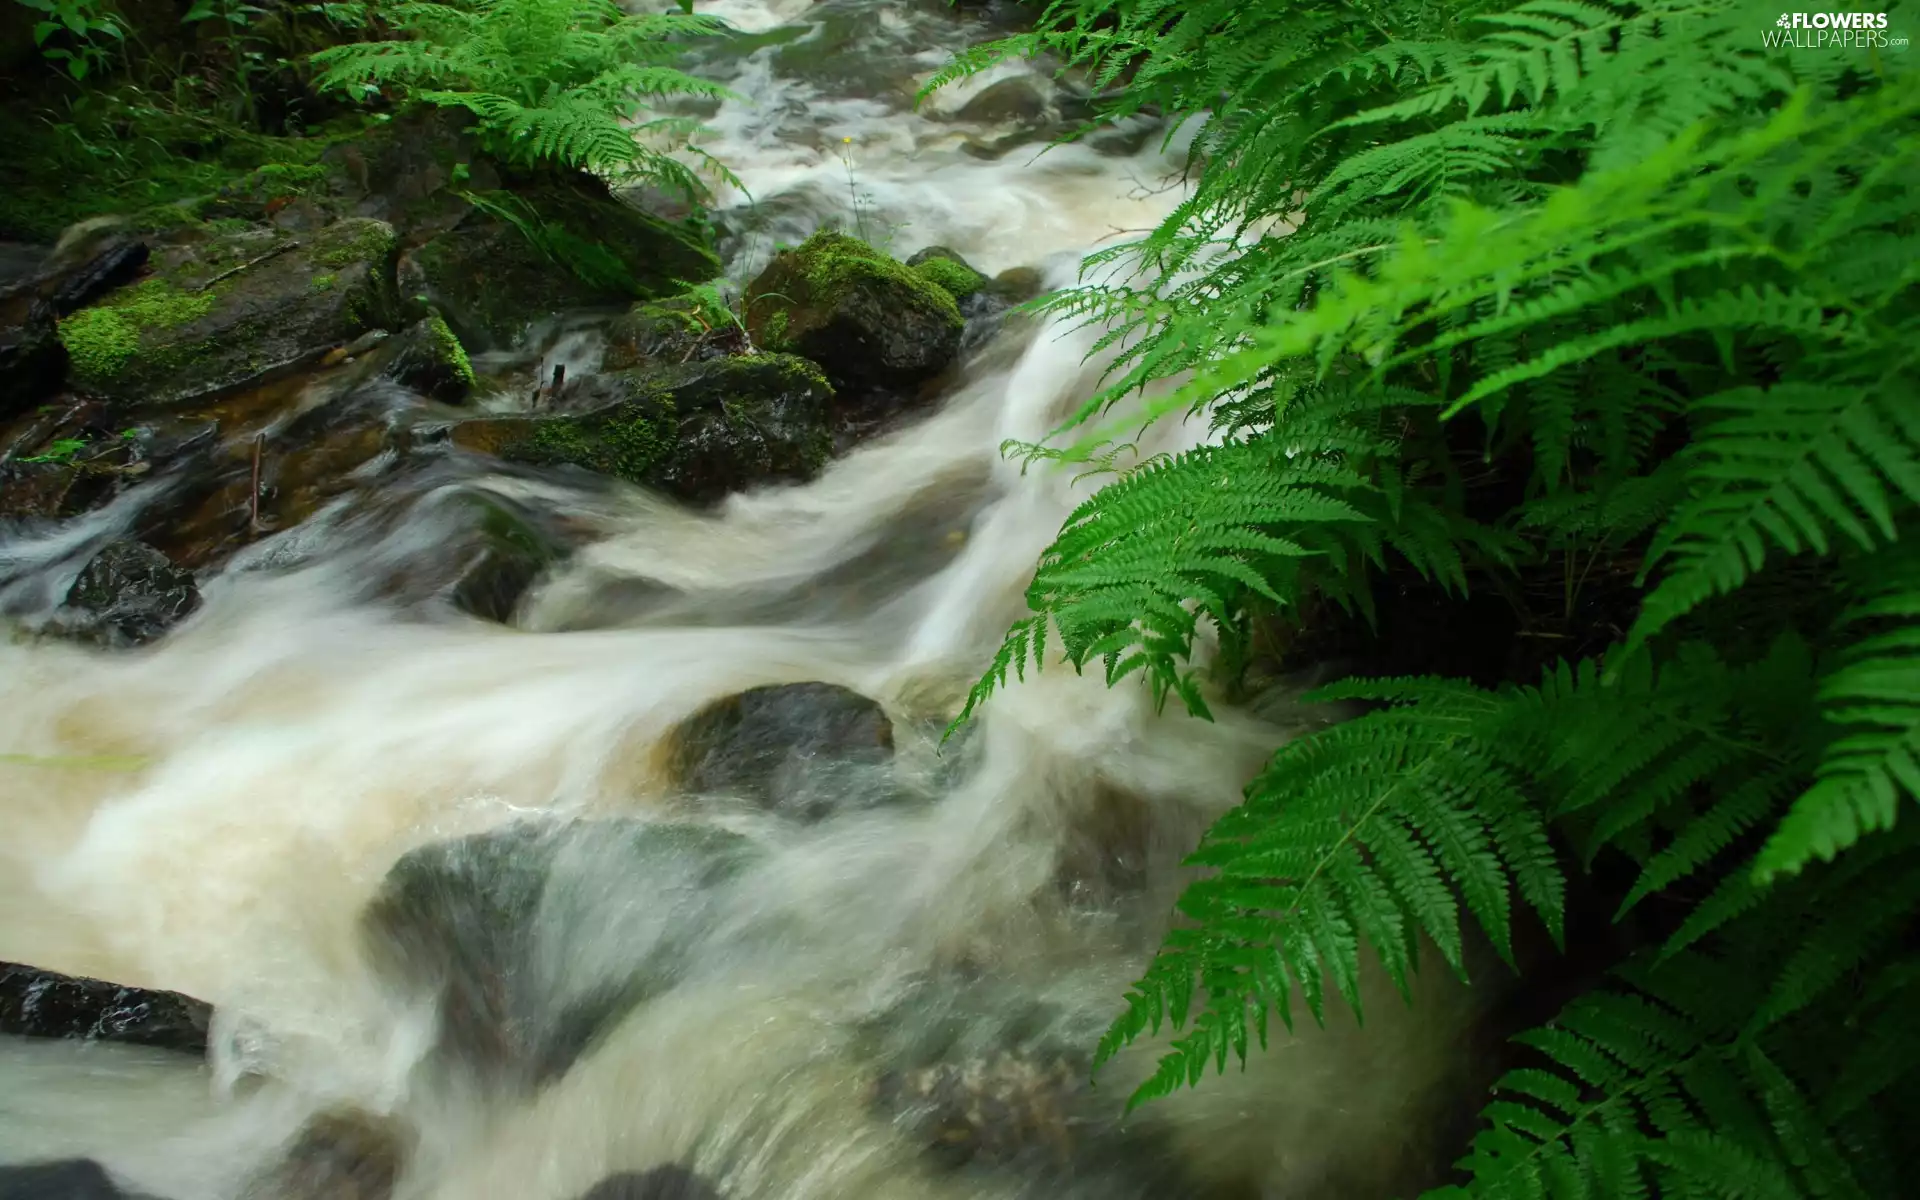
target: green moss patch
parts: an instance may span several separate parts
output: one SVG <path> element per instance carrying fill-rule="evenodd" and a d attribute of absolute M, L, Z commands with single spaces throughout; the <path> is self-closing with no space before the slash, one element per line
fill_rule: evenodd
<path fill-rule="evenodd" d="M 175 328 L 203 317 L 213 309 L 216 299 L 209 293 L 185 293 L 163 280 L 148 280 L 109 297 L 104 303 L 78 312 L 60 321 L 60 338 L 70 357 L 77 380 L 93 383 L 115 377 L 142 349 L 142 331 Z"/>
<path fill-rule="evenodd" d="M 541 465 L 571 464 L 636 483 L 648 483 L 652 469 L 672 450 L 675 427 L 671 397 L 663 392 L 654 404 L 625 404 L 582 419 L 550 419 L 539 422 L 529 438 L 505 448 L 504 457 Z"/>
<path fill-rule="evenodd" d="M 978 291 L 986 282 L 986 277 L 964 264 L 948 258 L 932 258 L 912 268 L 923 277 L 937 285 L 957 301 L 962 300 Z"/>
<path fill-rule="evenodd" d="M 474 386 L 476 381 L 470 359 L 463 345 L 442 317 L 436 312 L 427 317 L 427 330 L 433 344 L 433 350 L 437 358 L 452 368 L 461 383 L 468 387 Z"/>
<path fill-rule="evenodd" d="M 899 262 L 859 239 L 843 233 L 822 230 L 809 238 L 795 253 L 800 258 L 802 275 L 810 292 L 809 301 L 831 307 L 851 288 L 878 283 L 896 285 L 945 317 L 957 328 L 965 324 L 952 293 L 924 274 Z"/>

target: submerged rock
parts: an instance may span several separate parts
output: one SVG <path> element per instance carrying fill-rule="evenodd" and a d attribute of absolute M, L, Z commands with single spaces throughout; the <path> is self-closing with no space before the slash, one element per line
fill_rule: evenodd
<path fill-rule="evenodd" d="M 0 1034 L 24 1037 L 120 1042 L 204 1055 L 211 1010 L 205 1003 L 176 993 L 138 989 L 98 980 L 67 976 L 22 965 L 0 963 Z"/>
<path fill-rule="evenodd" d="M 134 646 L 155 640 L 199 607 L 200 598 L 193 576 L 156 549 L 138 541 L 122 540 L 109 543 L 86 564 L 74 581 L 65 598 L 64 613 L 69 631 L 85 638 L 116 647 Z"/>
<path fill-rule="evenodd" d="M 826 463 L 832 448 L 826 410 L 833 391 L 813 365 L 788 355 L 767 354 L 589 376 L 567 385 L 556 403 L 572 411 L 541 415 L 479 418 L 454 425 L 448 435 L 456 447 L 534 465 L 583 467 L 700 503 L 764 482 L 809 479 Z"/>
<path fill-rule="evenodd" d="M 73 1159 L 20 1165 L 0 1165 L 0 1200 L 142 1200 L 137 1194 L 122 1190 L 99 1163 L 90 1159 Z"/>
<path fill-rule="evenodd" d="M 388 1200 L 402 1172 L 411 1143 L 405 1131 L 392 1120 L 357 1111 L 344 1110 L 322 1113 L 306 1123 L 281 1159 L 252 1178 L 240 1194 L 239 1200 Z"/>
<path fill-rule="evenodd" d="M 721 1193 L 696 1173 L 680 1166 L 661 1166 L 642 1172 L 625 1173 L 608 1177 L 581 1196 L 579 1200 L 722 1200 Z"/>
<path fill-rule="evenodd" d="M 884 803 L 893 797 L 887 780 L 875 770 L 893 760 L 893 725 L 877 703 L 848 689 L 822 683 L 801 683 L 755 688 L 708 705 L 686 721 L 673 733 L 671 758 L 676 785 L 693 792 L 732 794 L 809 821 L 836 810 Z"/>
<path fill-rule="evenodd" d="M 748 329 L 756 345 L 794 352 L 820 364 L 835 386 L 853 392 L 914 387 L 940 373 L 957 354 L 964 320 L 950 292 L 927 277 L 850 236 L 822 230 L 795 249 L 781 252 L 747 290 L 743 302 Z"/>
<path fill-rule="evenodd" d="M 440 1019 L 439 1048 L 442 1063 L 457 1063 L 509 1084 L 537 1085 L 560 1075 L 624 1013 L 675 984 L 687 966 L 689 950 L 714 920 L 723 887 L 750 861 L 754 848 L 745 838 L 709 826 L 605 820 L 563 823 L 526 822 L 413 850 L 394 864 L 361 921 L 371 958 L 383 975 L 409 991 L 434 995 Z"/>
<path fill-rule="evenodd" d="M 152 278 L 114 292 L 60 322 L 60 337 L 70 357 L 73 385 L 81 391 L 118 404 L 174 405 L 255 382 L 301 363 L 392 320 L 391 265 L 395 235 L 391 226 L 367 219 L 349 219 L 300 238 L 269 229 L 217 236 L 169 248 Z"/>

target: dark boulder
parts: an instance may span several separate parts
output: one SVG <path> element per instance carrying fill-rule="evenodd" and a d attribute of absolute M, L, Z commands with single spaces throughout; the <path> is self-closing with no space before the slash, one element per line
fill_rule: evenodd
<path fill-rule="evenodd" d="M 479 418 L 454 425 L 447 436 L 461 449 L 540 466 L 574 465 L 696 502 L 713 502 L 732 492 L 767 482 L 810 479 L 824 466 L 833 448 L 826 413 L 833 391 L 812 363 L 787 355 L 764 354 L 588 376 L 566 384 L 555 404 L 563 413 Z"/>
<path fill-rule="evenodd" d="M 206 1004 L 183 995 L 133 988 L 98 980 L 67 976 L 26 966 L 0 963 L 0 1034 L 23 1037 L 120 1042 L 204 1055 L 211 1010 Z"/>
<path fill-rule="evenodd" d="M 100 1164 L 90 1159 L 74 1159 L 19 1165 L 0 1165 L 0 1200 L 140 1200 L 136 1194 L 122 1190 Z"/>
<path fill-rule="evenodd" d="M 683 723 L 672 735 L 671 763 L 676 785 L 690 792 L 728 794 L 809 821 L 839 810 L 883 804 L 894 799 L 887 767 L 893 759 L 893 725 L 876 702 L 847 689 L 820 682 L 759 687 L 710 704 Z"/>
<path fill-rule="evenodd" d="M 163 553 L 139 541 L 122 540 L 109 543 L 84 566 L 67 593 L 63 614 L 68 631 L 108 646 L 127 647 L 154 641 L 200 606 L 200 597 L 192 574 L 178 567 Z"/>
<path fill-rule="evenodd" d="M 721 268 L 702 231 L 655 217 L 616 197 L 592 177 L 567 175 L 514 186 L 489 198 L 488 208 L 473 210 L 460 224 L 406 254 L 401 265 L 400 285 L 407 296 L 421 296 L 439 308 L 464 342 L 476 349 L 511 347 L 520 341 L 532 325 L 570 309 L 622 306 L 715 277 Z"/>
<path fill-rule="evenodd" d="M 582 1196 L 579 1200 L 722 1200 L 722 1194 L 699 1175 L 683 1167 L 668 1165 L 641 1172 L 622 1173 L 603 1180 Z"/>
<path fill-rule="evenodd" d="M 751 859 L 754 847 L 744 837 L 706 826 L 603 819 L 562 823 L 530 821 L 413 850 L 396 862 L 363 917 L 362 926 L 372 960 L 382 975 L 410 993 L 434 995 L 440 1017 L 439 1060 L 509 1085 L 533 1087 L 560 1075 L 626 1012 L 675 984 L 689 965 L 689 952 L 715 919 L 727 884 Z"/>
<path fill-rule="evenodd" d="M 175 405 L 259 381 L 324 355 L 326 351 L 392 321 L 391 265 L 394 229 L 378 221 L 357 219 L 338 222 L 314 234 L 294 237 L 273 229 L 214 235 L 174 243 L 157 255 L 153 277 L 116 291 L 60 322 L 60 337 L 70 357 L 72 384 L 82 392 L 121 404 Z"/>
<path fill-rule="evenodd" d="M 936 376 L 948 366 L 958 351 L 964 320 L 951 294 L 942 286 L 854 237 L 823 230 L 795 249 L 781 252 L 751 285 L 742 300 L 747 326 L 756 346 L 799 354 L 819 364 L 836 387 L 857 395 L 876 390 L 912 388 Z"/>
<path fill-rule="evenodd" d="M 342 1110 L 322 1113 L 306 1122 L 284 1155 L 274 1164 L 255 1175 L 242 1190 L 239 1200 L 389 1200 L 402 1172 L 410 1149 L 410 1138 L 394 1121 L 358 1111 Z"/>

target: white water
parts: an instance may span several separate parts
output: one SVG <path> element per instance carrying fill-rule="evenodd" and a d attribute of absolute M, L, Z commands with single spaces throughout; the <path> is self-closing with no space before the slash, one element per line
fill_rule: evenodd
<path fill-rule="evenodd" d="M 1343 1017 L 1131 1122 L 1139 1144 L 1178 1170 L 1178 1187 L 1081 1154 L 1061 1166 L 944 1171 L 870 1096 L 883 1062 L 858 1034 L 861 1022 L 931 1003 L 914 981 L 962 965 L 1017 997 L 1044 1002 L 1088 1046 L 1154 945 L 1180 877 L 1172 866 L 1287 730 L 1228 711 L 1215 725 L 1151 712 L 1143 692 L 1052 668 L 993 699 L 954 768 L 936 762 L 934 738 L 1015 617 L 1035 558 L 1092 483 L 1003 462 L 1000 441 L 1042 437 L 1092 385 L 1084 331 L 1009 332 L 980 351 L 937 412 L 838 461 L 816 482 L 741 495 L 705 514 L 632 490 L 590 495 L 518 475 L 478 485 L 585 520 L 599 536 L 524 603 L 513 628 L 380 605 L 362 584 L 371 566 L 432 548 L 431 494 L 375 542 L 316 521 L 278 570 L 268 545 L 204 584 L 205 607 L 157 647 L 113 656 L 24 638 L 0 646 L 0 754 L 137 756 L 137 771 L 0 765 L 0 959 L 186 992 L 216 1005 L 218 1049 L 206 1069 L 165 1054 L 0 1041 L 0 1162 L 91 1155 L 130 1185 L 171 1200 L 236 1196 L 316 1109 L 345 1106 L 391 1117 L 412 1145 L 396 1194 L 407 1199 L 571 1200 L 611 1173 L 676 1162 L 699 1169 L 729 1198 L 1377 1196 L 1418 1165 L 1451 1083 L 1470 1006 L 1436 983 L 1413 1012 L 1378 987 L 1364 1036 Z M 361 911 L 393 862 L 411 847 L 546 812 L 717 820 L 767 846 L 681 985 L 641 1006 L 563 1076 L 529 1097 L 418 1069 L 433 1032 L 431 1012 L 381 982 L 362 957 Z M 1078 147 L 981 161 L 962 152 L 950 114 L 980 83 L 920 115 L 780 77 L 771 46 L 713 72 L 748 98 L 719 112 L 709 147 L 740 174 L 760 206 L 759 229 L 736 239 L 737 272 L 826 220 L 885 222 L 896 254 L 945 243 L 988 272 L 1041 263 L 1064 285 L 1079 255 L 1118 231 L 1151 225 L 1178 197 L 1149 185 L 1178 167 L 1156 149 L 1112 159 Z M 810 680 L 843 684 L 881 701 L 894 719 L 903 773 L 935 800 L 796 826 L 672 795 L 655 751 L 664 732 L 709 701 L 756 685 Z M 727 0 L 711 8 L 748 31 L 860 14 L 870 21 L 849 52 L 907 66 L 904 90 L 978 33 L 933 7 Z M 1109 833 L 1114 794 L 1148 805 L 1150 868 L 1138 894 L 1063 902 L 1052 885 L 1061 861 Z M 1098 1138 L 1151 1049 L 1114 1065 L 1071 1140 Z M 109 514 L 71 535 L 0 548 L 21 562 L 54 563 L 119 519 Z M 595 878 L 607 903 L 645 908 L 647 880 Z M 1196 434 L 1168 421 L 1141 451 L 1178 450 Z M 79 563 L 32 584 L 51 599 Z M 589 972 L 623 947 L 594 945 Z"/>

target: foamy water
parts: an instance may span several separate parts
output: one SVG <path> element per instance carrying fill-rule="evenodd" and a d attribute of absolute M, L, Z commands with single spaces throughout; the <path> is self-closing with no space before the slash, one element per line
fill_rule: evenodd
<path fill-rule="evenodd" d="M 674 1162 L 699 1169 L 731 1199 L 1166 1195 L 1136 1171 L 1073 1160 L 1059 1170 L 943 1170 L 873 1102 L 872 1022 L 913 1022 L 929 976 L 961 967 L 1057 1014 L 1064 1040 L 1090 1046 L 1162 930 L 1184 852 L 1288 731 L 1229 711 L 1213 725 L 1153 711 L 1143 690 L 1051 668 L 993 699 L 970 737 L 941 757 L 937 734 L 1014 619 L 1037 555 L 1095 482 L 1003 461 L 1002 440 L 1041 438 L 1084 398 L 1098 375 L 1088 331 L 1011 329 L 981 349 L 936 410 L 836 462 L 815 482 L 752 492 L 700 513 L 630 488 L 591 493 L 519 473 L 462 485 L 589 517 L 597 536 L 527 598 L 511 627 L 384 606 L 363 585 L 373 567 L 432 548 L 434 491 L 410 493 L 414 516 L 371 538 L 351 524 L 362 495 L 204 580 L 205 607 L 156 647 L 115 656 L 22 638 L 0 646 L 0 753 L 138 758 L 133 770 L 0 764 L 0 959 L 183 991 L 217 1006 L 216 1051 L 209 1066 L 112 1048 L 0 1042 L 0 1162 L 84 1155 L 169 1200 L 233 1196 L 316 1109 L 345 1106 L 394 1117 L 412 1141 L 400 1197 L 571 1200 L 611 1173 Z M 396 859 L 414 846 L 549 813 L 712 819 L 756 839 L 764 850 L 678 986 L 638 1007 L 564 1075 L 533 1096 L 423 1071 L 434 1018 L 369 968 L 358 931 L 363 909 Z M 726 195 L 736 279 L 825 221 L 882 223 L 897 254 L 944 243 L 987 272 L 1035 265 L 1066 286 L 1081 252 L 1164 216 L 1178 195 L 1149 185 L 1179 166 L 1154 143 L 1130 158 L 1035 146 L 988 161 L 966 154 L 953 112 L 1006 69 L 914 114 L 889 97 L 835 93 L 778 71 L 778 44 L 705 67 L 746 98 L 716 113 L 709 145 L 752 193 Z M 1345 1019 L 1257 1058 L 1253 1069 L 1147 1111 L 1130 1124 L 1196 1196 L 1375 1196 L 1418 1158 L 1459 1057 L 1452 1047 L 1471 1006 L 1435 981 L 1414 1013 L 1378 986 L 1364 1037 Z M 849 812 L 811 826 L 688 805 L 661 773 L 661 738 L 707 702 L 760 684 L 834 682 L 879 700 L 894 719 L 900 772 L 930 803 Z M 906 92 L 980 32 L 934 7 L 731 0 L 701 6 L 752 32 L 861 17 L 852 51 L 896 64 Z M 1149 815 L 1150 868 L 1132 896 L 1063 902 L 1052 887 L 1063 857 L 1101 833 L 1112 795 L 1135 798 Z M 119 509 L 0 549 L 16 609 L 58 597 L 90 546 L 125 524 Z M 561 985 L 585 985 L 631 949 L 613 937 L 552 966 Z M 641 916 L 661 901 L 647 879 L 588 875 L 600 901 Z M 1110 1069 L 1099 1134 L 1121 1129 L 1118 1101 L 1151 1064 L 1151 1047 Z M 1194 445 L 1199 429 L 1168 420 L 1142 441 L 1142 454 Z M 565 339 L 551 351 L 583 370 L 591 348 Z"/>

